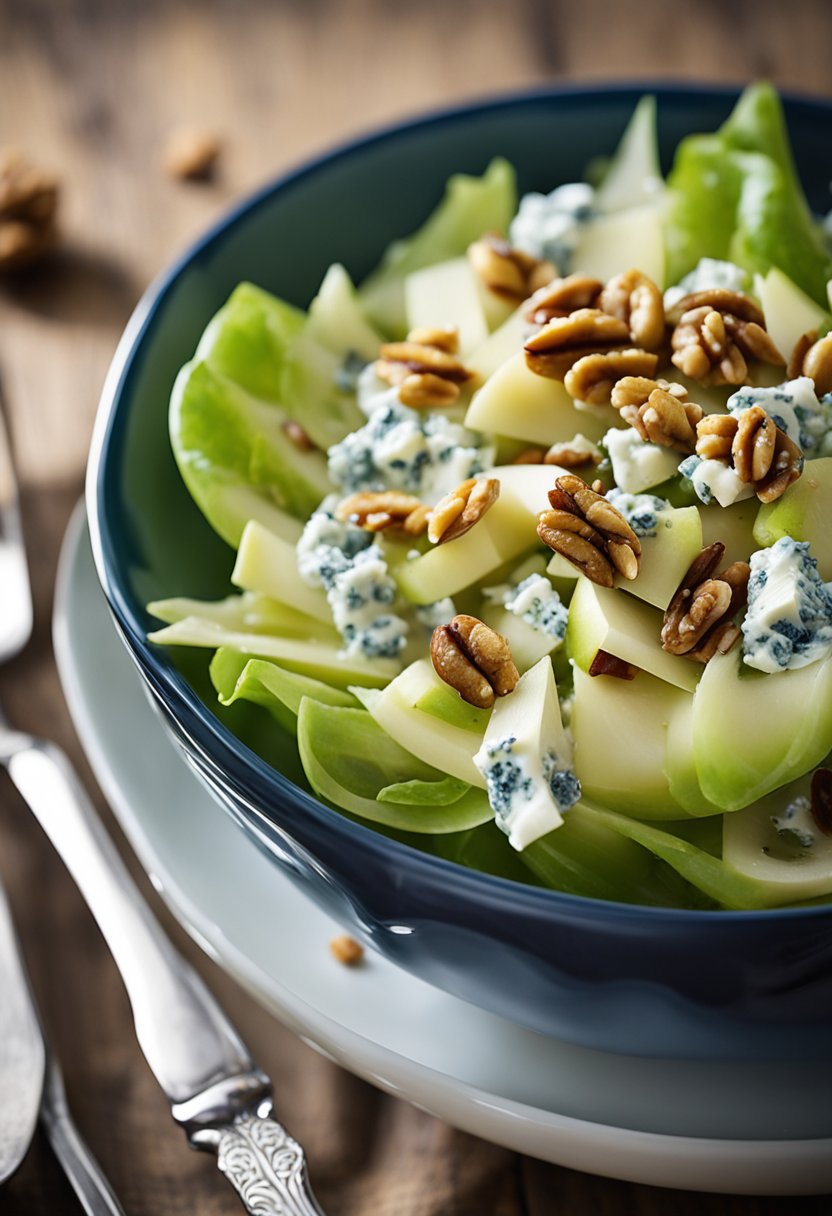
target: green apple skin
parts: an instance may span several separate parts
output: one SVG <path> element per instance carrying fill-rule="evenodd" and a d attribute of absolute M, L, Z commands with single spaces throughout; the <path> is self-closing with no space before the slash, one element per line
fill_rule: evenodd
<path fill-rule="evenodd" d="M 577 668 L 574 673 L 574 700 L 570 725 L 574 742 L 575 768 L 585 798 L 604 807 L 647 820 L 673 820 L 685 817 L 685 810 L 674 800 L 664 770 L 666 728 L 681 702 L 688 699 L 688 694 L 644 672 L 639 672 L 631 682 L 608 676 L 592 677 Z"/>
<path fill-rule="evenodd" d="M 832 519 L 832 457 L 807 460 L 802 476 L 788 488 L 780 498 L 759 508 L 753 530 L 757 548 L 769 547 L 786 534 L 796 540 L 809 542 L 811 555 L 817 559 L 819 572 L 824 581 L 832 580 L 832 529 L 829 524 Z"/>
<path fill-rule="evenodd" d="M 702 792 L 696 770 L 693 743 L 693 698 L 685 698 L 678 703 L 667 726 L 664 765 L 664 771 L 672 797 L 690 816 L 703 817 L 723 814 L 723 808 L 707 799 Z"/>
<path fill-rule="evenodd" d="M 726 811 L 738 811 L 813 768 L 832 750 L 832 657 L 802 668 L 767 674 L 754 672 L 743 665 L 741 646 L 736 646 L 727 654 L 714 656 L 706 666 L 693 698 L 693 742 L 696 773 L 704 797 Z"/>
<path fill-rule="evenodd" d="M 377 358 L 382 338 L 365 317 L 355 288 L 348 273 L 342 265 L 337 263 L 330 266 L 323 279 L 317 295 L 310 305 L 308 317 L 308 333 L 322 345 L 343 358 L 353 351 L 369 362 Z"/>
<path fill-rule="evenodd" d="M 578 581 L 570 606 L 566 642 L 570 656 L 577 667 L 587 672 L 599 650 L 603 650 L 651 674 L 661 681 L 690 693 L 695 687 L 700 674 L 700 665 L 667 653 L 662 649 L 660 639 L 663 617 L 659 610 L 619 590 L 598 586 L 582 576 Z"/>

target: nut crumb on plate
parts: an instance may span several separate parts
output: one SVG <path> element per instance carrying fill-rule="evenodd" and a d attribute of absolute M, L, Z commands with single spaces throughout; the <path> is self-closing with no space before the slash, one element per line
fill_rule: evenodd
<path fill-rule="evenodd" d="M 354 967 L 361 963 L 365 952 L 361 944 L 348 934 L 342 934 L 333 938 L 330 942 L 330 950 L 335 959 L 345 966 Z"/>

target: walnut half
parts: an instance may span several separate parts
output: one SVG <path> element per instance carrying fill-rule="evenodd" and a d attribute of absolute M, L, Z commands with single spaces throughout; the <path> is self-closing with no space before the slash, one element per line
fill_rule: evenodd
<path fill-rule="evenodd" d="M 666 610 L 661 635 L 662 648 L 669 653 L 704 663 L 718 653 L 727 653 L 740 638 L 740 631 L 733 619 L 746 604 L 750 566 L 744 562 L 735 562 L 717 576 L 716 572 L 724 553 L 724 545 L 719 541 L 703 549 L 691 565 Z"/>

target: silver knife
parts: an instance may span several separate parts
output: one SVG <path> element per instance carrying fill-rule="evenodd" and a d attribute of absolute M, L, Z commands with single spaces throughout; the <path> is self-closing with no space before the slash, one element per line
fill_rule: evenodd
<path fill-rule="evenodd" d="M 168 1099 L 174 1119 L 183 1127 L 192 1147 L 216 1152 L 218 1164 L 253 1216 L 324 1216 L 309 1187 L 303 1150 L 272 1116 L 272 1084 L 254 1062 L 232 1026 L 195 971 L 184 961 L 164 934 L 127 871 L 66 757 L 54 744 L 5 728 L 0 718 L 0 758 L 73 877 L 99 925 L 122 976 L 131 1003 L 139 1045 Z"/>
<path fill-rule="evenodd" d="M 0 887 L 0 1185 L 13 1174 L 24 1158 L 31 1142 L 38 1115 L 44 1083 L 45 1053 L 41 1031 L 21 959 L 5 895 Z"/>

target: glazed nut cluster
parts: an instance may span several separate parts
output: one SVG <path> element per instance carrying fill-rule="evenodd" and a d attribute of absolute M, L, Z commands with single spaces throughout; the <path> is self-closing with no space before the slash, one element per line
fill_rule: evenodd
<path fill-rule="evenodd" d="M 626 376 L 614 385 L 611 395 L 612 404 L 645 442 L 672 448 L 691 455 L 696 447 L 697 426 L 703 417 L 703 410 L 699 405 L 687 400 L 687 390 L 679 384 L 640 376 Z"/>
<path fill-rule="evenodd" d="M 711 414 L 701 419 L 697 426 L 696 454 L 703 459 L 716 460 L 734 469 L 742 483 L 751 484 L 760 502 L 773 502 L 800 476 L 803 466 L 802 451 L 760 406 L 754 405 L 736 414 Z"/>
<path fill-rule="evenodd" d="M 0 148 L 0 270 L 13 270 L 34 262 L 53 246 L 56 236 L 56 215 L 59 191 L 57 178 L 29 163 L 16 148 Z"/>
<path fill-rule="evenodd" d="M 405 341 L 386 343 L 381 346 L 378 359 L 374 365 L 377 376 L 385 382 L 398 388 L 398 396 L 402 403 L 414 409 L 436 409 L 454 405 L 459 398 L 462 385 L 473 380 L 473 374 L 457 357 L 459 342 L 457 329 L 453 327 L 430 329 L 420 328 L 411 330 Z"/>
<path fill-rule="evenodd" d="M 666 610 L 661 635 L 662 647 L 666 652 L 706 664 L 716 653 L 728 653 L 742 633 L 733 620 L 746 604 L 750 567 L 746 562 L 735 562 L 720 573 L 716 573 L 724 554 L 724 544 L 717 542 L 704 548 L 691 565 Z"/>
<path fill-rule="evenodd" d="M 641 545 L 638 537 L 619 511 L 602 494 L 591 488 L 578 476 L 569 474 L 557 478 L 554 489 L 548 495 L 551 509 L 540 513 L 537 528 L 538 537 L 553 551 L 561 554 L 593 582 L 601 586 L 612 587 L 617 574 L 631 581 L 638 574 Z"/>
<path fill-rule="evenodd" d="M 539 259 L 511 246 L 506 240 L 497 234 L 489 233 L 468 247 L 468 256 L 471 266 L 485 288 L 496 295 L 513 303 L 520 304 L 555 278 L 556 270 L 551 262 Z"/>
<path fill-rule="evenodd" d="M 832 391 L 832 332 L 820 338 L 816 330 L 801 336 L 793 349 L 788 366 L 788 377 L 792 379 L 801 376 L 808 376 L 814 380 L 816 394 L 821 397 Z"/>
<path fill-rule="evenodd" d="M 340 522 L 351 522 L 367 531 L 376 533 L 390 529 L 412 538 L 423 533 L 427 526 L 430 509 L 417 498 L 402 491 L 388 490 L 379 492 L 359 491 L 349 496 L 338 504 L 335 513 Z"/>
<path fill-rule="evenodd" d="M 458 486 L 429 510 L 426 520 L 428 539 L 433 544 L 442 544 L 459 538 L 464 535 L 480 521 L 498 499 L 500 491 L 500 481 L 495 478 L 483 479 L 469 478 Z"/>
<path fill-rule="evenodd" d="M 766 331 L 763 313 L 750 297 L 742 293 L 720 288 L 687 294 L 667 313 L 667 318 L 674 328 L 671 336 L 672 362 L 686 375 L 707 384 L 739 385 L 747 381 L 750 360 L 781 366 L 786 362 Z"/>
<path fill-rule="evenodd" d="M 433 633 L 430 645 L 431 660 L 436 673 L 468 703 L 478 708 L 486 709 L 492 707 L 496 698 L 508 695 L 516 686 L 520 677 L 507 640 L 476 617 L 459 613 L 448 623 L 437 627 Z"/>

